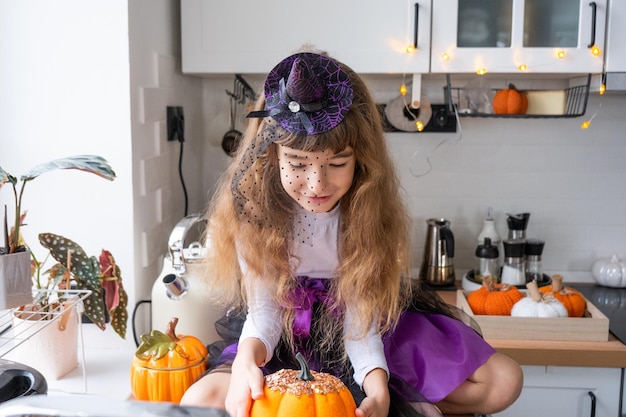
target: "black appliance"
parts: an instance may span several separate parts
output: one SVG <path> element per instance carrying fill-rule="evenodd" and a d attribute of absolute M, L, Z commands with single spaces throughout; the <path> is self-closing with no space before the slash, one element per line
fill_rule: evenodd
<path fill-rule="evenodd" d="M 16 398 L 21 397 L 39 394 L 47 394 L 47 383 L 43 375 L 35 369 L 22 364 L 6 360 L 0 359 L 0 403 Z"/>
<path fill-rule="evenodd" d="M 596 284 L 582 283 L 571 283 L 566 285 L 579 291 L 609 319 L 609 329 L 612 334 L 622 342 L 626 344 L 626 288 L 616 288 L 604 287 Z"/>

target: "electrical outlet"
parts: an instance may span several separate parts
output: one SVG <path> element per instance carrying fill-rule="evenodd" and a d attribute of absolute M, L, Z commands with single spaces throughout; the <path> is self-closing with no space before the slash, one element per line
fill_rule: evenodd
<path fill-rule="evenodd" d="M 184 115 L 182 106 L 167 106 L 167 141 L 173 141 L 177 140 L 180 142 L 184 142 Z"/>

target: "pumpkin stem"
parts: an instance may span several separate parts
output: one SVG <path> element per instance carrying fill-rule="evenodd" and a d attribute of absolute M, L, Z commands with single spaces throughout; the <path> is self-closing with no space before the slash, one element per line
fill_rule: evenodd
<path fill-rule="evenodd" d="M 490 292 L 496 291 L 492 276 L 485 276 L 483 279 L 483 286 Z"/>
<path fill-rule="evenodd" d="M 308 364 L 305 358 L 302 354 L 303 353 L 298 352 L 296 355 L 296 359 L 297 359 L 300 365 L 300 372 L 297 376 L 298 381 L 299 380 L 306 381 L 310 381 L 314 379 L 314 377 L 311 372 Z"/>
<path fill-rule="evenodd" d="M 552 276 L 552 289 L 554 293 L 558 293 L 562 291 L 564 287 L 563 286 L 563 276 L 559 274 L 556 274 Z"/>
<path fill-rule="evenodd" d="M 177 342 L 181 339 L 176 335 L 175 330 L 176 326 L 179 319 L 176 317 L 172 317 L 168 323 L 165 334 L 171 338 L 173 342 Z"/>
<path fill-rule="evenodd" d="M 537 283 L 535 280 L 528 282 L 526 285 L 527 291 L 528 289 L 528 294 L 535 302 L 539 302 L 543 301 L 543 296 L 541 292 L 539 291 Z"/>

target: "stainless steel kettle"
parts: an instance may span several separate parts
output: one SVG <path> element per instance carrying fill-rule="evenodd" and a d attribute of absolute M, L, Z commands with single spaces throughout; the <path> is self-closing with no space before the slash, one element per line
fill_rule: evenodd
<path fill-rule="evenodd" d="M 433 286 L 445 286 L 454 284 L 455 280 L 455 275 L 453 262 L 454 254 L 454 236 L 450 228 L 450 221 L 443 218 L 433 218 L 426 220 L 427 232 L 422 264 L 420 269 L 419 278 L 422 281 Z"/>

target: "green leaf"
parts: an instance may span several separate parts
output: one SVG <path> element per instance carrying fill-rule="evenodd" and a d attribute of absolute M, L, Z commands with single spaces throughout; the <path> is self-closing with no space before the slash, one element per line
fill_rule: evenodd
<path fill-rule="evenodd" d="M 53 160 L 36 166 L 31 169 L 19 178 L 23 181 L 28 181 L 34 179 L 42 174 L 53 170 L 62 169 L 76 169 L 95 174 L 109 180 L 113 180 L 116 176 L 112 168 L 105 159 L 100 156 L 94 155 L 77 155 Z"/>
<path fill-rule="evenodd" d="M 106 326 L 105 306 L 103 299 L 103 293 L 101 288 L 97 291 L 93 291 L 83 302 L 86 316 L 103 331 Z M 77 281 L 76 285 L 78 290 L 90 289 L 85 286 L 83 282 Z"/>
<path fill-rule="evenodd" d="M 158 330 L 152 330 L 151 334 L 145 334 L 141 336 L 142 341 L 135 353 L 136 357 L 142 360 L 150 360 L 152 359 L 157 360 L 163 357 L 171 350 L 175 349 L 177 344 L 166 334 Z"/>
<path fill-rule="evenodd" d="M 111 325 L 118 335 L 125 339 L 127 327 L 128 313 L 127 309 L 128 301 L 128 297 L 124 289 L 120 285 L 119 290 L 119 303 L 117 307 L 109 312 L 111 317 Z"/>
<path fill-rule="evenodd" d="M 0 189 L 3 183 L 11 182 L 14 186 L 17 182 L 17 178 L 11 175 L 7 172 L 1 167 L 0 168 Z"/>
<path fill-rule="evenodd" d="M 95 291 L 101 288 L 100 282 L 98 277 L 99 271 L 99 264 L 97 258 L 93 257 L 88 257 L 82 247 L 73 241 L 62 236 L 51 233 L 39 233 L 39 240 L 42 246 L 50 251 L 51 256 L 58 262 L 66 266 L 68 262 L 68 251 L 71 251 L 71 264 L 70 269 L 76 280 L 83 283 L 86 288 Z"/>

